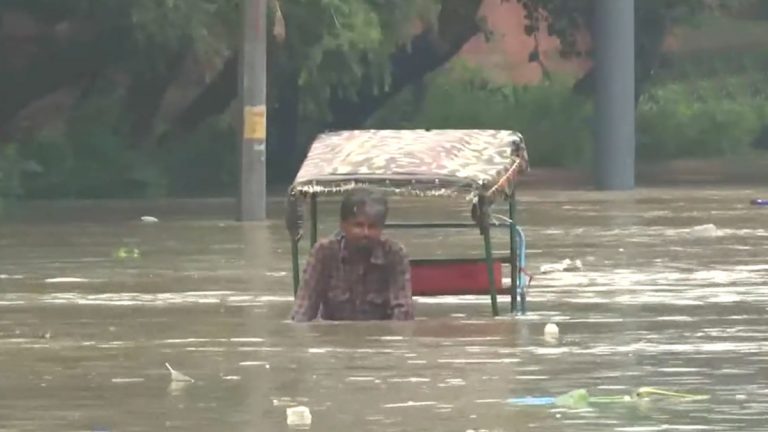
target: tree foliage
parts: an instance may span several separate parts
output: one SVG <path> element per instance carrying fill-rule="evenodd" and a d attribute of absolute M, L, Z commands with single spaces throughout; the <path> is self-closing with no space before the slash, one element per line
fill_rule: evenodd
<path fill-rule="evenodd" d="M 390 71 L 389 57 L 400 45 L 407 44 L 414 34 L 414 24 L 421 22 L 428 26 L 435 24 L 439 3 L 435 0 L 375 0 L 359 1 L 337 0 L 298 0 L 280 3 L 286 26 L 286 41 L 275 49 L 280 51 L 277 72 L 281 73 L 287 69 L 298 71 L 299 81 L 303 96 L 302 100 L 305 111 L 316 116 L 328 116 L 327 103 L 334 92 L 346 99 L 354 99 L 366 76 L 372 76 L 372 80 L 365 82 L 376 91 L 386 91 L 389 85 Z"/>
<path fill-rule="evenodd" d="M 593 23 L 595 0 L 515 0 L 524 8 L 527 24 L 525 30 L 527 35 L 531 35 L 545 28 L 550 36 L 555 36 L 561 41 L 562 53 L 565 57 L 589 55 L 589 52 L 580 49 L 577 38 L 580 32 L 591 33 Z M 700 0 L 635 0 L 635 11 L 637 23 L 636 32 L 638 39 L 653 38 L 660 30 L 665 31 L 672 26 L 688 22 L 697 15 L 714 5 Z M 507 3 L 512 0 L 500 0 Z"/>
<path fill-rule="evenodd" d="M 369 73 L 373 79 L 369 82 L 379 92 L 387 89 L 389 74 L 389 55 L 412 38 L 415 32 L 414 24 L 434 25 L 440 4 L 439 0 L 294 0 L 280 2 L 280 11 L 285 21 L 287 38 L 284 43 L 270 47 L 279 67 L 271 69 L 277 73 L 286 68 L 298 70 L 301 87 L 306 91 L 306 100 L 317 111 L 325 105 L 332 90 L 353 98 L 361 84 L 364 73 Z M 6 0 L 0 7 L 0 11 L 13 10 L 23 12 L 53 27 L 64 24 L 80 29 L 97 25 L 102 31 L 120 33 L 124 42 L 118 64 L 124 70 L 146 69 L 163 65 L 163 60 L 179 50 L 188 51 L 207 64 L 215 64 L 238 50 L 241 23 L 241 0 L 71 0 L 64 2 L 56 0 Z"/>
<path fill-rule="evenodd" d="M 20 112 L 62 89 L 77 95 L 70 109 L 74 113 L 93 99 L 109 100 L 111 116 L 92 120 L 101 142 L 123 143 L 122 148 L 139 150 L 165 143 L 178 148 L 190 142 L 189 134 L 209 118 L 225 113 L 238 94 L 238 69 L 244 0 L 6 0 L 0 3 L 0 14 L 24 15 L 22 22 L 33 22 L 33 38 L 25 38 L 25 50 L 13 51 L 13 43 L 0 42 L 0 57 L 14 60 L 0 64 L 0 92 L 5 98 L 0 110 L 0 139 L 15 141 L 34 137 L 16 135 Z M 301 158 L 303 140 L 347 116 L 353 119 L 345 124 L 357 125 L 390 96 L 446 62 L 478 31 L 476 14 L 481 0 L 269 0 L 269 37 L 268 86 L 269 157 L 284 167 L 286 158 Z M 122 151 L 120 145 L 111 145 L 109 151 Z M 64 141 L 74 135 L 58 132 Z M 40 130 L 26 128 L 28 133 L 39 134 Z M 176 101 L 169 113 L 168 100 Z M 88 131 L 78 130 L 78 140 Z M 163 107 L 166 117 L 157 117 Z M 448 17 L 451 25 L 440 25 Z M 179 91 L 188 96 L 179 99 Z"/>
<path fill-rule="evenodd" d="M 390 71 L 389 56 L 416 35 L 419 25 L 427 28 L 434 27 L 441 2 L 437 0 L 293 0 L 270 3 L 273 18 L 278 7 L 285 26 L 286 39 L 280 43 L 272 37 L 270 51 L 270 78 L 278 80 L 285 74 L 298 76 L 303 111 L 314 116 L 328 116 L 328 101 L 331 96 L 354 100 L 362 85 L 370 86 L 374 92 L 386 91 L 389 85 Z M 45 47 L 50 46 L 59 51 L 99 41 L 112 45 L 109 60 L 94 65 L 96 74 L 115 73 L 141 74 L 143 78 L 152 79 L 175 66 L 168 59 L 194 60 L 209 70 L 214 70 L 238 52 L 242 23 L 242 0 L 71 0 L 64 2 L 56 0 L 7 0 L 0 5 L 0 12 L 9 11 L 21 12 L 50 27 L 71 29 L 52 43 L 41 40 L 38 45 L 40 59 L 46 58 Z M 15 71 L 0 69 L 0 77 L 16 72 L 20 79 L 0 81 L 0 88 L 13 82 L 15 87 L 26 89 L 36 87 L 24 73 L 23 67 Z M 0 116 L 0 125 L 41 95 L 27 90 L 4 117 Z M 82 85 L 85 74 L 78 72 L 77 77 L 64 85 Z M 42 68 L 30 61 L 28 66 L 53 71 L 56 65 Z"/>
<path fill-rule="evenodd" d="M 635 0 L 635 37 L 637 98 L 639 98 L 660 58 L 661 47 L 668 32 L 675 26 L 689 23 L 703 12 L 719 6 L 719 1 L 706 2 L 701 0 Z M 595 0 L 515 0 L 523 7 L 527 24 L 525 28 L 526 35 L 532 36 L 545 29 L 549 35 L 557 37 L 561 44 L 561 55 L 565 58 L 592 56 L 592 51 L 589 45 L 579 44 L 579 35 L 593 36 Z M 594 89 L 593 73 L 591 71 L 575 84 L 575 91 L 582 93 L 591 93 Z M 539 59 L 539 53 L 535 49 L 530 58 Z M 506 3 L 513 0 L 500 0 Z"/>

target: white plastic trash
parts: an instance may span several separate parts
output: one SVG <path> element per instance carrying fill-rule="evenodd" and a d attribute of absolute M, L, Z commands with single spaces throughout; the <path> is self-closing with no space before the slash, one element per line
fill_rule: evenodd
<path fill-rule="evenodd" d="M 546 273 L 565 272 L 582 271 L 583 267 L 581 260 L 577 259 L 573 261 L 569 259 L 566 259 L 558 263 L 549 264 L 545 264 L 540 267 L 540 273 Z"/>
<path fill-rule="evenodd" d="M 193 382 L 195 381 L 191 378 L 187 376 L 182 373 L 175 370 L 166 362 L 165 365 L 169 371 L 171 376 L 171 381 L 174 382 Z"/>
<path fill-rule="evenodd" d="M 312 416 L 310 411 L 308 407 L 302 406 L 296 406 L 294 407 L 290 407 L 286 409 L 286 420 L 288 425 L 301 428 L 310 426 L 312 421 Z"/>
<path fill-rule="evenodd" d="M 557 339 L 559 336 L 559 330 L 558 326 L 554 323 L 550 322 L 545 326 L 544 330 L 544 334 L 545 338 L 550 339 Z"/>

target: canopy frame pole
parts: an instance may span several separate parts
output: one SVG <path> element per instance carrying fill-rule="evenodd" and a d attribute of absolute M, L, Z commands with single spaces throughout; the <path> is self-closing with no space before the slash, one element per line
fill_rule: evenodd
<path fill-rule="evenodd" d="M 310 248 L 314 247 L 317 242 L 318 238 L 318 201 L 316 193 L 312 193 L 310 197 L 310 217 L 311 221 L 310 232 Z"/>
<path fill-rule="evenodd" d="M 299 251 L 298 247 L 299 243 L 299 238 L 291 238 L 291 252 L 292 266 L 293 286 L 293 290 L 294 298 L 296 297 L 300 283 L 300 274 Z"/>
<path fill-rule="evenodd" d="M 485 252 L 485 257 L 489 281 L 489 285 L 491 304 L 492 313 L 495 318 L 499 315 L 497 297 L 497 290 L 495 277 L 494 262 L 492 254 L 492 246 L 489 229 L 485 228 L 483 231 L 483 237 Z"/>
<path fill-rule="evenodd" d="M 482 235 L 484 245 L 485 259 L 487 270 L 492 314 L 496 318 L 499 314 L 496 282 L 492 244 L 490 233 L 490 216 L 488 207 L 489 197 L 484 193 L 477 196 L 477 200 L 473 208 L 473 218 L 478 226 Z"/>
<path fill-rule="evenodd" d="M 508 224 L 509 230 L 509 247 L 511 272 L 510 303 L 510 312 L 514 314 L 517 309 L 518 291 L 519 287 L 518 280 L 519 269 L 518 262 L 517 244 L 516 237 L 517 225 L 515 221 L 516 205 L 516 196 L 515 192 L 512 192 L 508 201 L 508 214 L 509 220 Z"/>

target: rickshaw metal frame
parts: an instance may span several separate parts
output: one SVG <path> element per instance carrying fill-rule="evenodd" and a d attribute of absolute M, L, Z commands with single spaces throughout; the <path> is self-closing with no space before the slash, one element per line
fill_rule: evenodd
<path fill-rule="evenodd" d="M 289 190 L 286 223 L 291 239 L 292 272 L 294 297 L 300 284 L 299 244 L 303 237 L 303 207 L 298 200 L 309 198 L 309 247 L 313 247 L 318 240 L 318 198 L 320 194 L 335 194 L 356 186 L 365 186 L 394 190 L 397 195 L 455 195 L 462 190 L 470 190 L 472 222 L 391 222 L 386 224 L 386 228 L 403 229 L 448 229 L 479 228 L 483 241 L 492 313 L 494 317 L 499 315 L 498 293 L 503 287 L 496 287 L 495 263 L 507 261 L 511 267 L 510 312 L 525 314 L 527 297 L 522 273 L 525 253 L 525 237 L 516 222 L 516 181 L 518 174 L 529 171 L 527 152 L 522 135 L 514 131 L 472 130 L 439 130 L 435 131 L 412 130 L 343 131 L 320 135 L 312 146 L 296 179 Z M 459 150 L 480 159 L 484 150 L 493 151 L 495 158 L 483 159 L 480 168 L 496 169 L 495 176 L 485 176 L 481 169 L 474 172 L 474 177 L 446 174 L 446 172 L 464 172 L 442 166 L 434 173 L 415 173 L 418 162 L 406 158 L 414 155 L 401 156 L 411 139 L 422 150 L 434 150 L 434 154 L 456 156 L 451 151 Z M 507 228 L 509 233 L 509 255 L 494 258 L 490 232 L 491 228 Z M 498 197 L 507 202 L 507 220 L 502 223 L 491 220 L 490 208 Z M 401 143 L 400 154 L 397 149 L 386 151 L 380 148 L 387 143 Z M 397 163 L 411 170 L 407 173 L 397 172 Z M 370 166 L 384 167 L 384 172 L 375 172 Z M 448 162 L 456 164 L 462 160 L 455 157 Z M 358 160 L 360 154 L 364 155 L 364 163 Z M 482 177 L 490 177 L 490 181 L 477 179 Z M 394 158 L 394 166 L 386 164 Z M 385 158 L 384 164 L 375 157 Z M 366 152 L 371 152 L 375 155 L 368 157 Z M 448 261 L 451 259 L 433 259 L 439 261 Z"/>

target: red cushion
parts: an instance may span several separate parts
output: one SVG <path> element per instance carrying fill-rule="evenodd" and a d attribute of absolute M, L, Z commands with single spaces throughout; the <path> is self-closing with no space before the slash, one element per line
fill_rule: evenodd
<path fill-rule="evenodd" d="M 481 295 L 490 293 L 486 262 L 482 261 L 474 261 L 462 262 L 449 261 L 445 262 L 411 262 L 411 273 L 413 296 L 462 295 Z M 494 276 L 497 292 L 501 292 L 502 285 L 501 262 L 494 261 Z"/>

